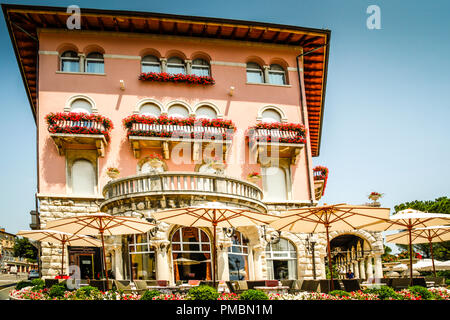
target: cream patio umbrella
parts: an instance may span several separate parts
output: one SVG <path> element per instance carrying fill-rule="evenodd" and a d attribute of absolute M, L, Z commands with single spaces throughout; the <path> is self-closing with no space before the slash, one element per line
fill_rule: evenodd
<path fill-rule="evenodd" d="M 331 250 L 329 236 L 329 232 L 334 231 L 343 231 L 359 229 L 359 226 L 371 222 L 375 222 L 389 217 L 390 208 L 385 208 L 362 206 L 354 206 L 345 204 L 325 205 L 324 206 L 299 208 L 283 212 L 279 218 L 270 224 L 271 227 L 280 231 L 286 231 L 294 233 L 302 232 L 307 233 L 325 232 L 327 240 L 328 263 L 331 277 L 331 289 L 334 290 L 334 285 L 331 258 Z"/>
<path fill-rule="evenodd" d="M 247 226 L 268 224 L 278 217 L 245 209 L 234 207 L 229 207 L 220 203 L 214 202 L 208 202 L 208 203 L 197 206 L 165 210 L 153 213 L 153 217 L 158 221 L 191 227 L 212 227 L 213 231 L 213 283 L 216 283 L 217 256 L 216 251 L 216 227 L 233 228 Z"/>
<path fill-rule="evenodd" d="M 104 269 L 106 280 L 106 288 L 108 289 L 109 284 L 106 266 L 106 261 L 104 241 L 104 235 L 114 235 L 135 234 L 139 234 L 148 232 L 155 225 L 142 219 L 132 217 L 120 216 L 115 216 L 103 213 L 94 213 L 96 214 L 91 214 L 76 216 L 49 221 L 46 228 L 75 234 L 94 235 L 100 235 L 102 248 Z"/>
<path fill-rule="evenodd" d="M 435 262 L 434 258 L 432 242 L 439 242 L 450 241 L 450 226 L 430 226 L 432 227 L 419 228 L 411 230 L 411 243 L 414 244 L 424 243 L 428 243 L 430 248 L 432 271 L 433 269 L 434 276 L 436 276 Z M 385 241 L 400 244 L 409 244 L 409 231 L 403 231 L 398 233 L 387 236 Z"/>
<path fill-rule="evenodd" d="M 450 214 L 434 213 L 428 213 L 408 208 L 393 215 L 387 220 L 372 223 L 359 227 L 362 229 L 373 231 L 385 231 L 402 229 L 406 229 L 408 234 L 409 254 L 409 258 L 411 285 L 413 281 L 412 254 L 412 231 L 416 228 L 425 228 L 431 226 L 445 225 L 450 223 Z"/>
<path fill-rule="evenodd" d="M 62 245 L 62 256 L 61 271 L 61 275 L 64 275 L 64 253 L 65 245 L 76 246 L 90 246 L 101 247 L 101 242 L 97 239 L 84 235 L 77 235 L 69 233 L 53 230 L 21 230 L 16 234 L 36 241 L 43 242 L 56 243 Z"/>

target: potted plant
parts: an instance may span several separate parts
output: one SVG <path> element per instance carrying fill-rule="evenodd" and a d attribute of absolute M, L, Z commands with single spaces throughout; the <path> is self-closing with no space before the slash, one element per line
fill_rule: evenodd
<path fill-rule="evenodd" d="M 154 153 L 145 158 L 149 163 L 150 166 L 156 169 L 162 167 L 164 163 L 163 157 L 161 155 Z"/>
<path fill-rule="evenodd" d="M 247 177 L 248 181 L 249 181 L 255 184 L 261 179 L 261 176 L 259 172 L 251 172 Z"/>
<path fill-rule="evenodd" d="M 370 199 L 374 201 L 376 201 L 384 195 L 381 193 L 375 192 L 371 192 L 371 194 L 367 197 Z"/>
<path fill-rule="evenodd" d="M 217 157 L 214 157 L 208 161 L 210 167 L 217 171 L 223 171 L 225 167 L 225 163 L 224 162 L 221 158 Z"/>
<path fill-rule="evenodd" d="M 120 171 L 117 168 L 113 167 L 109 167 L 106 172 L 109 177 L 113 179 L 115 179 L 120 175 Z"/>

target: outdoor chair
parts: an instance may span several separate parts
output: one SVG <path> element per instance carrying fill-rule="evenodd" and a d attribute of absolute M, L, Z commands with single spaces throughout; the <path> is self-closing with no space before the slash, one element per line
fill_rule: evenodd
<path fill-rule="evenodd" d="M 45 285 L 46 288 L 50 288 L 54 285 L 59 283 L 58 279 L 44 279 Z"/>
<path fill-rule="evenodd" d="M 188 280 L 188 284 L 192 286 L 198 286 L 200 282 L 200 280 Z"/>
<path fill-rule="evenodd" d="M 387 286 L 392 287 L 392 284 L 393 278 L 375 278 L 375 282 L 373 283 L 382 283 L 386 285 Z"/>
<path fill-rule="evenodd" d="M 246 281 L 248 289 L 254 289 L 254 287 L 259 286 L 265 286 L 266 284 L 265 280 L 253 280 L 251 281 Z"/>
<path fill-rule="evenodd" d="M 141 280 L 139 281 L 144 281 L 146 282 L 146 286 L 156 286 L 158 285 L 156 280 Z"/>
<path fill-rule="evenodd" d="M 433 284 L 431 284 L 431 287 L 438 287 L 445 286 L 445 277 L 435 277 L 429 276 L 431 277 L 425 277 L 425 280 L 428 282 L 433 282 Z"/>
<path fill-rule="evenodd" d="M 135 288 L 136 286 L 136 291 L 139 293 L 145 292 L 147 289 L 147 281 L 145 280 L 134 280 Z"/>
<path fill-rule="evenodd" d="M 314 292 L 318 292 L 320 281 L 318 280 L 304 280 L 301 286 L 301 291 Z"/>
<path fill-rule="evenodd" d="M 127 294 L 132 293 L 133 293 L 133 290 L 132 290 L 130 281 L 126 280 L 114 280 L 114 283 L 117 290 L 122 291 Z"/>
<path fill-rule="evenodd" d="M 413 278 L 413 286 L 420 286 L 427 287 L 425 278 L 423 277 L 416 277 L 418 278 Z"/>
<path fill-rule="evenodd" d="M 215 286 L 213 282 L 214 281 L 210 281 L 202 280 L 199 285 L 204 285 L 212 287 L 217 289 L 219 285 L 219 281 L 216 281 Z"/>
<path fill-rule="evenodd" d="M 397 291 L 408 288 L 410 285 L 410 278 L 394 278 L 392 279 L 392 283 L 391 285 L 393 289 Z"/>
<path fill-rule="evenodd" d="M 320 282 L 320 292 L 323 293 L 329 293 L 331 290 L 331 280 L 319 280 Z M 342 290 L 339 280 L 333 280 L 334 288 L 334 290 Z"/>
<path fill-rule="evenodd" d="M 354 279 L 344 279 L 340 281 L 342 281 L 344 288 L 345 291 L 350 292 L 361 290 L 360 283 L 360 282 Z"/>
<path fill-rule="evenodd" d="M 236 281 L 234 282 L 235 286 L 235 293 L 239 294 L 249 289 L 248 284 L 247 286 L 247 281 Z"/>
<path fill-rule="evenodd" d="M 277 287 L 279 285 L 279 281 L 277 280 L 265 280 L 265 282 L 264 286 L 267 287 Z"/>
<path fill-rule="evenodd" d="M 232 282 L 230 281 L 226 281 L 226 284 L 230 293 L 235 293 L 235 288 Z"/>

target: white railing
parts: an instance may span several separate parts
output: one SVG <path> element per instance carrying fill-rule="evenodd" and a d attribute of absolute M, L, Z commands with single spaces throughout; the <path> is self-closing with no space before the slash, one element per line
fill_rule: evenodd
<path fill-rule="evenodd" d="M 171 135 L 175 138 L 180 138 L 184 135 L 190 135 L 194 134 L 205 135 L 215 135 L 220 137 L 224 134 L 229 130 L 232 132 L 230 129 L 218 127 L 191 126 L 172 125 L 157 124 L 132 123 L 131 132 L 136 131 L 141 131 L 154 132 L 160 134 L 165 133 Z"/>
<path fill-rule="evenodd" d="M 89 129 L 94 129 L 102 131 L 105 131 L 105 128 L 102 122 L 87 120 L 76 121 L 68 120 L 57 120 L 55 124 L 52 126 L 59 128 L 68 128 L 81 127 Z"/>
<path fill-rule="evenodd" d="M 175 193 L 180 194 L 196 194 L 220 196 L 225 196 L 243 198 L 253 201 L 261 201 L 263 197 L 263 191 L 258 187 L 245 181 L 229 177 L 212 174 L 208 174 L 192 172 L 166 172 L 158 174 L 144 174 L 113 180 L 106 185 L 103 190 L 103 195 L 106 201 L 116 198 L 129 197 L 135 195 L 143 195 L 148 196 Z"/>

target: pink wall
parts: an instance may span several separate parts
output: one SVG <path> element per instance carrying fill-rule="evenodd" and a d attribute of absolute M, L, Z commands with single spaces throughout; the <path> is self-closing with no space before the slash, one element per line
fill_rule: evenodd
<path fill-rule="evenodd" d="M 39 192 L 43 194 L 52 193 L 65 194 L 66 178 L 65 157 L 58 155 L 56 148 L 48 133 L 45 117 L 49 112 L 62 112 L 68 99 L 74 95 L 82 94 L 94 99 L 99 114 L 112 119 L 115 128 L 111 131 L 111 140 L 104 158 L 99 158 L 99 191 L 108 180 L 104 170 L 110 166 L 119 167 L 122 176 L 136 174 L 136 166 L 139 159 L 135 159 L 122 124 L 122 119 L 132 114 L 138 101 L 144 98 L 156 99 L 165 105 L 174 100 L 181 100 L 193 107 L 200 102 L 212 102 L 219 108 L 225 119 L 231 119 L 239 130 L 245 130 L 256 123 L 256 118 L 260 109 L 268 105 L 275 105 L 283 110 L 289 122 L 301 123 L 297 71 L 288 71 L 289 86 L 281 86 L 246 84 L 245 66 L 211 65 L 211 74 L 217 83 L 212 86 L 197 86 L 181 84 L 146 82 L 137 80 L 140 70 L 140 63 L 138 59 L 111 58 L 105 57 L 105 75 L 73 74 L 56 73 L 59 68 L 59 57 L 55 54 L 73 46 L 80 52 L 89 53 L 89 49 L 96 45 L 107 55 L 141 56 L 154 49 L 164 58 L 174 51 L 181 52 L 190 60 L 200 53 L 207 55 L 214 61 L 244 64 L 252 58 L 256 58 L 267 65 L 271 63 L 283 61 L 287 67 L 296 67 L 295 58 L 301 51 L 286 47 L 250 44 L 228 41 L 201 39 L 192 40 L 163 37 L 126 36 L 103 33 L 58 32 L 54 33 L 47 31 L 40 34 L 39 84 L 39 155 L 40 177 Z M 229 163 L 225 174 L 244 179 L 249 171 L 257 169 L 256 165 L 250 167 L 235 160 L 243 161 L 247 146 L 241 136 L 236 133 L 230 157 L 234 160 Z M 304 149 L 298 164 L 291 167 L 293 184 L 293 200 L 310 200 L 308 176 Z M 195 165 L 180 166 L 167 161 L 169 170 L 192 171 Z M 234 96 L 227 95 L 230 85 L 235 87 Z M 119 80 L 124 80 L 126 89 L 122 91 L 119 86 Z M 145 156 L 150 150 L 143 150 L 141 157 Z"/>

